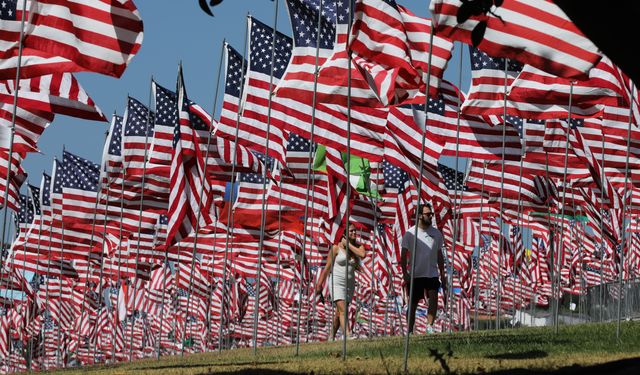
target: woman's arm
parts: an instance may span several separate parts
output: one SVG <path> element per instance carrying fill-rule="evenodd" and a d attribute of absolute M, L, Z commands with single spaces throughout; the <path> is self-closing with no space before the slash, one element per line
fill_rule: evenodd
<path fill-rule="evenodd" d="M 364 245 L 360 244 L 362 245 L 357 246 L 351 243 L 349 243 L 349 251 L 350 251 L 358 257 L 360 258 L 364 258 L 366 254 L 365 253 L 365 249 Z"/>
<path fill-rule="evenodd" d="M 334 244 L 330 249 L 327 256 L 327 259 L 325 267 L 321 273 L 315 288 L 316 293 L 320 293 L 328 275 L 331 272 L 333 264 L 333 258 L 336 246 Z"/>

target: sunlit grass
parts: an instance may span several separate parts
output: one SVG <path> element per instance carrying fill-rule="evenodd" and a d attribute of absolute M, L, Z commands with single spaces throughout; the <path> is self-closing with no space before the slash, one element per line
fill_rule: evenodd
<path fill-rule="evenodd" d="M 591 366 L 635 357 L 635 365 L 640 371 L 640 322 L 624 322 L 620 340 L 615 338 L 615 324 L 592 324 L 560 327 L 559 333 L 555 334 L 553 328 L 525 328 L 504 330 L 416 336 L 411 339 L 409 369 L 410 373 L 465 373 L 503 371 L 518 369 L 527 369 L 535 371 L 548 371 L 571 366 Z M 138 373 L 153 374 L 253 373 L 269 374 L 284 373 L 354 373 L 359 374 L 382 373 L 401 373 L 403 368 L 403 337 L 347 341 L 348 356 L 345 362 L 342 357 L 342 342 L 304 344 L 300 346 L 300 356 L 294 356 L 295 346 L 260 348 L 255 356 L 252 349 L 240 349 L 211 353 L 166 357 L 159 360 L 151 359 L 113 366 L 103 366 L 63 371 L 63 373 L 118 374 Z"/>

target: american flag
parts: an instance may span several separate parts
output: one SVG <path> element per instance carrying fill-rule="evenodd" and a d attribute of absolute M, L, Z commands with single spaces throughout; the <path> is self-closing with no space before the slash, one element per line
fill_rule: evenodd
<path fill-rule="evenodd" d="M 347 107 L 340 104 L 327 104 L 333 101 L 346 102 L 346 69 L 323 67 L 324 81 L 320 79 L 315 103 L 313 85 L 317 70 L 332 56 L 335 44 L 335 51 L 340 51 L 341 44 L 343 52 L 336 52 L 336 64 L 346 64 L 346 60 L 337 56 L 341 54 L 346 58 L 346 50 L 348 10 L 344 2 L 323 1 L 323 9 L 319 10 L 320 0 L 288 0 L 288 4 L 294 39 L 294 47 L 291 61 L 276 89 L 276 103 L 284 107 L 288 130 L 310 139 L 311 131 L 311 123 L 315 124 L 314 131 L 314 141 L 346 152 Z M 351 129 L 352 135 L 351 150 L 354 154 L 367 158 L 371 161 L 379 161 L 383 150 L 384 127 L 388 109 L 354 106 L 351 109 Z M 353 80 L 352 99 L 354 104 L 363 98 L 375 107 L 378 102 L 364 79 L 356 80 L 359 74 L 353 67 L 354 76 Z M 335 85 L 334 78 L 338 78 L 340 84 L 345 84 L 341 88 Z M 340 43 L 334 43 L 337 27 Z M 321 24 L 319 34 L 317 28 L 319 15 Z M 316 50 L 319 58 L 316 65 Z M 339 22 L 336 26 L 336 18 Z"/>
<path fill-rule="evenodd" d="M 500 119 L 504 116 L 504 109 L 505 97 L 508 93 L 509 88 L 523 68 L 522 64 L 513 59 L 499 58 L 491 56 L 477 48 L 469 46 L 469 50 L 471 63 L 471 71 L 472 77 L 470 89 L 466 99 L 461 108 L 463 113 L 471 115 L 479 115 L 488 122 L 492 124 L 497 124 L 501 123 Z M 511 114 L 515 112 L 514 104 L 507 100 L 507 113 Z"/>
<path fill-rule="evenodd" d="M 211 203 L 208 182 L 204 174 L 205 160 L 201 153 L 199 138 L 196 127 L 199 123 L 193 119 L 188 110 L 188 100 L 182 77 L 182 70 L 180 70 L 178 84 L 178 103 L 180 124 L 175 127 L 173 145 L 173 155 L 170 178 L 170 190 L 168 214 L 169 219 L 167 241 L 167 245 L 172 245 L 185 238 L 194 231 L 196 227 L 202 228 L 212 222 L 209 210 Z"/>
<path fill-rule="evenodd" d="M 15 152 L 32 152 L 37 150 L 37 142 L 46 128 L 54 119 L 54 114 L 50 112 L 38 110 L 20 104 L 15 108 L 12 103 L 5 103 L 0 100 L 0 146 L 7 149 L 9 148 L 10 136 L 10 130 L 12 127 L 13 112 L 16 111 L 15 132 L 13 142 Z"/>
<path fill-rule="evenodd" d="M 41 111 L 48 112 L 97 121 L 106 121 L 106 117 L 76 79 L 71 73 L 56 73 L 20 80 L 18 93 L 20 102 L 20 106 L 33 112 Z M 15 80 L 8 80 L 0 83 L 0 101 L 13 105 L 13 99 L 16 89 Z"/>
<path fill-rule="evenodd" d="M 594 68 L 590 70 L 588 80 L 580 81 L 572 81 L 566 78 L 560 78 L 529 65 L 525 65 L 521 72 L 511 84 L 509 90 L 508 98 L 516 113 L 521 117 L 537 119 L 551 119 L 566 118 L 570 110 L 572 117 L 600 117 L 605 105 L 615 105 L 622 100 L 623 84 L 615 75 L 615 68 L 608 58 L 604 57 Z"/>
<path fill-rule="evenodd" d="M 355 52 L 354 61 L 363 76 L 369 83 L 383 105 L 402 103 L 406 100 L 414 99 L 420 90 L 424 91 L 427 70 L 420 58 L 422 53 L 430 50 L 429 42 L 431 35 L 431 24 L 429 20 L 418 17 L 392 0 L 377 2 L 369 0 L 359 0 L 356 5 L 351 41 L 351 49 Z M 452 43 L 446 39 L 434 36 L 430 89 L 430 94 L 435 95 L 444 71 L 451 56 Z"/>
<path fill-rule="evenodd" d="M 18 152 L 13 152 L 11 158 L 11 165 L 9 166 L 9 154 L 8 150 L 0 150 L 0 186 L 6 187 L 9 184 L 9 192 L 8 201 L 5 203 L 5 196 L 3 193 L 0 197 L 0 207 L 4 207 L 5 205 L 16 212 L 18 211 L 19 201 L 19 189 L 26 179 L 26 174 L 20 165 L 23 158 L 19 154 Z M 10 167 L 11 174 L 7 172 Z M 7 176 L 9 176 L 9 180 L 7 182 Z"/>
<path fill-rule="evenodd" d="M 143 36 L 143 25 L 139 14 L 132 0 L 107 0 L 97 3 L 86 0 L 80 1 L 73 5 L 59 3 L 55 1 L 27 1 L 26 8 L 28 15 L 26 21 L 28 26 L 22 42 L 25 54 L 34 58 L 22 60 L 26 63 L 21 72 L 24 78 L 55 72 L 89 71 L 118 77 L 122 75 L 127 65 L 140 48 Z M 6 34 L 0 41 L 0 51 L 11 58 L 4 62 L 1 77 L 10 79 L 14 77 L 17 63 L 17 54 L 20 43 L 18 35 L 22 12 L 16 10 L 17 1 L 6 1 L 10 8 L 2 13 L 3 20 L 2 29 Z"/>
<path fill-rule="evenodd" d="M 233 136 L 235 142 L 235 129 L 238 124 L 238 111 L 240 100 L 241 92 L 247 68 L 246 60 L 232 47 L 226 42 L 224 46 L 225 64 L 225 88 L 222 108 L 220 116 L 219 127 L 226 127 L 234 129 Z M 216 129 L 215 134 L 219 131 Z"/>
<path fill-rule="evenodd" d="M 153 137 L 151 141 L 148 158 L 150 163 L 161 165 L 170 165 L 172 157 L 172 144 L 175 126 L 178 122 L 177 93 L 167 89 L 153 81 L 152 86 L 153 95 L 155 102 L 155 110 L 156 114 L 153 126 Z"/>
<path fill-rule="evenodd" d="M 505 1 L 498 6 L 492 6 L 491 11 L 484 14 L 474 15 L 458 22 L 458 15 L 466 14 L 462 7 L 471 8 L 474 4 L 458 0 L 435 0 L 430 3 L 429 10 L 433 16 L 436 32 L 442 36 L 472 44 L 474 39 L 471 32 L 483 21 L 486 27 L 483 37 L 476 46 L 494 56 L 515 59 L 524 64 L 528 64 L 565 78 L 584 78 L 586 74 L 601 58 L 598 48 L 586 38 L 560 8 L 551 1 L 511 0 Z"/>
<path fill-rule="evenodd" d="M 128 173 L 136 175 L 141 175 L 145 160 L 144 161 L 145 152 L 153 136 L 155 114 L 139 101 L 132 97 L 128 97 L 126 110 L 123 117 L 122 138 L 122 154 L 124 161 L 124 166 Z"/>
<path fill-rule="evenodd" d="M 285 159 L 286 136 L 281 118 L 284 116 L 279 112 L 283 109 L 275 104 L 271 95 L 283 74 L 291 57 L 292 39 L 276 31 L 274 44 L 274 29 L 252 17 L 248 18 L 250 39 L 248 63 L 249 67 L 245 77 L 242 93 L 242 117 L 239 124 L 238 136 L 236 140 L 236 122 L 221 121 L 217 129 L 220 134 L 231 140 L 261 153 L 265 153 L 267 148 L 269 153 L 284 165 Z M 228 73 L 239 74 L 239 69 Z M 266 144 L 266 138 L 270 139 L 268 148 Z M 269 124 L 269 134 L 267 134 L 267 124 Z"/>

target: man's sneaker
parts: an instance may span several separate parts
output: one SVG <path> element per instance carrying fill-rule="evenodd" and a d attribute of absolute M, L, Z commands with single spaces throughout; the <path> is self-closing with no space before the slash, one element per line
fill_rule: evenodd
<path fill-rule="evenodd" d="M 431 334 L 435 333 L 435 331 L 432 325 L 428 325 L 426 330 L 426 334 Z"/>

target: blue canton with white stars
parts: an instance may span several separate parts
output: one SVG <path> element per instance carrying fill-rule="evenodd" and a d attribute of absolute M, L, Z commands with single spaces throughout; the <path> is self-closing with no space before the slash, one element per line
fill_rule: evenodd
<path fill-rule="evenodd" d="M 445 112 L 445 102 L 442 96 L 440 96 L 437 98 L 428 97 L 428 112 L 437 115 L 444 116 Z M 411 104 L 410 107 L 413 111 L 417 111 L 424 112 L 424 108 L 425 108 L 424 104 Z"/>
<path fill-rule="evenodd" d="M 40 188 L 32 185 L 28 185 L 30 194 L 35 214 L 37 215 L 41 215 L 40 204 Z"/>
<path fill-rule="evenodd" d="M 51 206 L 50 196 L 51 182 L 51 176 L 50 176 L 45 173 L 43 173 L 43 187 L 41 193 L 41 204 L 44 206 Z"/>
<path fill-rule="evenodd" d="M 287 151 L 298 152 L 308 152 L 310 147 L 310 141 L 303 137 L 294 133 L 290 133 L 287 146 Z"/>
<path fill-rule="evenodd" d="M 100 169 L 99 165 L 90 161 L 65 151 L 63 155 L 62 177 L 63 183 L 63 187 L 68 188 L 78 189 L 86 191 L 97 191 L 100 173 Z"/>
<path fill-rule="evenodd" d="M 54 159 L 54 174 L 52 184 L 52 193 L 57 194 L 62 194 L 63 182 L 63 163 L 56 159 Z"/>
<path fill-rule="evenodd" d="M 460 191 L 467 190 L 467 188 L 464 184 L 464 173 L 457 171 L 442 164 L 438 163 L 438 169 L 444 181 L 444 183 L 448 190 L 453 191 Z"/>
<path fill-rule="evenodd" d="M 155 124 L 169 126 L 175 126 L 178 122 L 177 94 L 155 83 L 155 109 L 156 111 Z"/>
<path fill-rule="evenodd" d="M 382 165 L 383 170 L 384 184 L 386 188 L 391 188 L 398 189 L 401 193 L 404 189 L 407 181 L 409 181 L 409 177 L 408 173 L 401 169 L 384 160 Z"/>
<path fill-rule="evenodd" d="M 247 70 L 246 61 L 234 48 L 227 44 L 226 46 L 227 58 L 227 64 L 225 90 L 225 94 L 238 98 L 240 97 L 240 90 L 243 77 Z M 245 62 L 243 67 L 243 61 Z"/>
<path fill-rule="evenodd" d="M 114 121 L 113 126 L 111 130 L 112 134 L 110 136 L 110 140 L 108 152 L 110 155 L 117 156 L 121 156 L 122 132 L 122 126 L 123 118 L 119 116 L 114 116 Z"/>
<path fill-rule="evenodd" d="M 273 54 L 273 29 L 252 17 L 250 52 L 250 70 L 267 75 L 271 75 L 272 59 L 273 57 L 273 76 L 277 78 L 281 78 L 285 71 L 291 56 L 292 48 L 292 39 L 278 32 L 276 33 L 275 54 Z"/>
<path fill-rule="evenodd" d="M 3 0 L 0 3 L 0 19 L 5 20 L 17 21 L 17 0 Z"/>
<path fill-rule="evenodd" d="M 153 127 L 154 115 L 151 111 L 151 118 L 149 118 L 149 109 L 141 103 L 136 98 L 128 97 L 127 114 L 127 120 L 123 130 L 124 136 L 145 136 L 145 130 L 148 137 L 153 136 Z"/>
<path fill-rule="evenodd" d="M 474 47 L 470 47 L 471 61 L 471 66 L 472 70 L 490 69 L 504 71 L 505 69 L 505 58 L 499 58 L 493 57 L 478 49 Z M 514 72 L 520 72 L 524 66 L 522 64 L 513 59 L 508 59 L 507 70 Z"/>
<path fill-rule="evenodd" d="M 320 10 L 320 30 L 319 48 L 324 49 L 333 49 L 335 38 L 335 30 L 336 10 L 335 1 L 323 1 L 323 6 L 321 12 L 320 9 L 320 0 L 287 0 L 291 20 L 294 40 L 297 47 L 309 47 L 314 48 L 318 47 L 318 36 L 317 32 L 318 26 L 318 16 Z"/>

